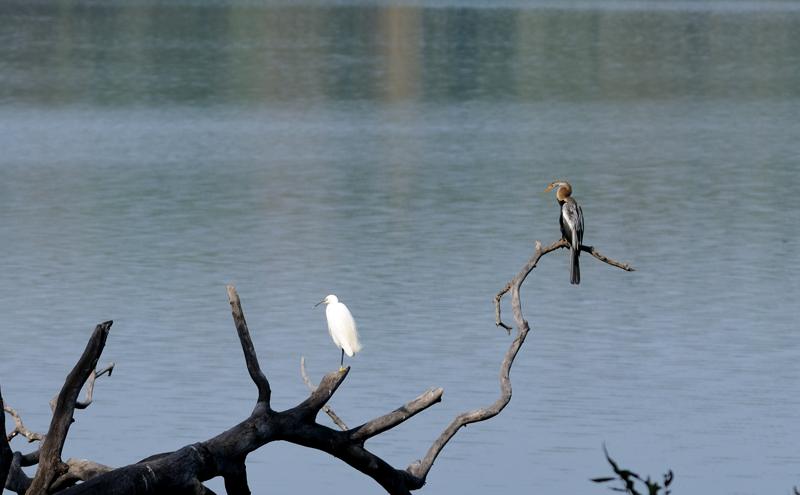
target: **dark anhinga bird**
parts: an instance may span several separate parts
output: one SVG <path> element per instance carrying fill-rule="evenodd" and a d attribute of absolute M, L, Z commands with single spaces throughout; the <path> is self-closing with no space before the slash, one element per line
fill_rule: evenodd
<path fill-rule="evenodd" d="M 584 222 L 581 208 L 572 196 L 572 186 L 567 181 L 554 181 L 545 190 L 546 193 L 559 186 L 556 194 L 557 199 L 561 207 L 561 213 L 559 218 L 560 226 L 563 238 L 569 242 L 571 251 L 571 260 L 570 265 L 571 275 L 570 280 L 572 284 L 580 284 L 579 256 L 584 230 Z"/>

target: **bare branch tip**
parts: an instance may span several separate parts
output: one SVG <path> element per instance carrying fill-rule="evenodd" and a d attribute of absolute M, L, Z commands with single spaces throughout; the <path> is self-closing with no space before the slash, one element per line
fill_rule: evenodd
<path fill-rule="evenodd" d="M 106 372 L 110 378 L 116 365 L 115 362 L 111 362 L 106 368 L 106 370 L 104 370 L 99 374 L 101 374 L 104 372 Z"/>
<path fill-rule="evenodd" d="M 237 291 L 234 285 L 228 284 L 230 285 L 226 285 L 226 289 L 229 301 L 232 305 L 234 302 L 239 300 L 238 292 Z"/>
<path fill-rule="evenodd" d="M 300 371 L 301 377 L 304 382 L 307 386 L 312 393 L 316 388 L 311 382 L 306 370 L 305 357 L 301 355 L 300 364 Z"/>

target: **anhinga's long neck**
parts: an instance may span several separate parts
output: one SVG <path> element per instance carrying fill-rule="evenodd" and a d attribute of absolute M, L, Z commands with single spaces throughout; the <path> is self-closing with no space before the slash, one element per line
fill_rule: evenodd
<path fill-rule="evenodd" d="M 562 203 L 570 196 L 572 192 L 571 186 L 567 183 L 564 183 L 557 191 L 556 196 L 559 203 Z"/>

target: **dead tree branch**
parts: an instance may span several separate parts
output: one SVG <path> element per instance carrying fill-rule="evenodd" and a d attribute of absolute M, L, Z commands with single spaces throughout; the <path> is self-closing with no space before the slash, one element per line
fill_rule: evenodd
<path fill-rule="evenodd" d="M 231 305 L 232 314 L 244 355 L 247 368 L 252 380 L 256 384 L 258 391 L 257 403 L 265 403 L 269 409 L 271 395 L 271 391 L 269 383 L 265 375 L 261 370 L 241 306 L 238 294 L 232 285 L 227 285 L 227 291 L 230 305 Z"/>
<path fill-rule="evenodd" d="M 66 461 L 67 471 L 55 480 L 51 488 L 51 492 L 56 492 L 74 484 L 79 481 L 85 481 L 112 470 L 113 468 L 85 459 L 75 459 L 71 458 Z"/>
<path fill-rule="evenodd" d="M 340 429 L 344 431 L 349 429 L 344 422 L 333 410 L 328 404 L 325 404 L 322 409 Z M 305 366 L 305 358 L 301 356 L 301 364 L 300 366 L 302 379 L 312 393 L 318 388 L 313 384 L 307 374 Z"/>
<path fill-rule="evenodd" d="M 540 241 L 536 241 L 536 249 L 533 257 L 531 257 L 514 279 L 507 283 L 494 297 L 495 309 L 495 324 L 505 329 L 510 333 L 511 327 L 504 323 L 501 318 L 501 313 L 500 302 L 503 296 L 516 285 L 518 290 L 522 283 L 528 275 L 536 266 L 540 258 L 546 254 L 559 249 L 569 247 L 569 243 L 565 239 L 561 239 L 542 249 Z M 630 264 L 618 262 L 603 255 L 592 246 L 582 245 L 581 250 L 587 252 L 597 259 L 612 266 L 631 272 L 636 270 Z M 517 316 L 515 313 L 515 320 Z"/>
<path fill-rule="evenodd" d="M 13 457 L 13 453 L 10 448 L 9 444 L 9 440 L 6 435 L 5 422 L 5 413 L 2 413 L 5 409 L 1 389 L 0 392 L 0 417 L 0 423 L 2 438 L 0 438 L 0 493 L 4 487 L 10 469 Z"/>
<path fill-rule="evenodd" d="M 16 452 L 12 454 L 8 442 L 15 436 L 19 435 L 27 438 L 28 442 L 43 441 L 45 436 L 31 431 L 26 428 L 19 414 L 14 408 L 4 404 L 0 396 L 0 407 L 14 419 L 15 427 L 7 436 L 3 427 L 3 435 L 0 447 L 0 486 L 18 493 L 27 493 L 33 480 L 22 471 L 23 467 L 38 464 L 41 451 L 38 449 L 27 454 Z M 56 479 L 50 487 L 49 491 L 53 493 L 72 485 L 79 481 L 84 481 L 111 470 L 113 468 L 85 459 L 68 459 L 66 463 L 60 466 L 65 472 Z M 95 379 L 106 374 L 110 376 L 115 364 L 112 363 L 101 370 L 95 370 L 90 373 L 87 385 L 86 399 L 82 402 L 76 400 L 74 409 L 84 409 L 92 403 L 92 396 Z M 3 445 L 8 446 L 9 462 L 6 472 L 2 470 L 6 459 Z M 55 408 L 56 398 L 50 401 L 51 410 Z"/>
<path fill-rule="evenodd" d="M 486 420 L 496 416 L 507 405 L 511 398 L 510 368 L 527 335 L 529 328 L 527 322 L 523 319 L 519 305 L 519 287 L 544 253 L 537 241 L 536 254 L 523 268 L 495 297 L 495 312 L 497 325 L 508 329 L 512 328 L 503 323 L 500 318 L 500 298 L 511 289 L 514 305 L 520 311 L 515 311 L 515 318 L 517 326 L 517 334 L 506 353 L 500 367 L 500 397 L 492 404 L 487 407 L 471 410 L 460 414 L 451 422 L 434 442 L 423 459 L 412 464 L 406 469 L 412 474 L 424 480 L 431 468 L 436 458 L 444 447 L 460 428 L 468 424 Z"/>
<path fill-rule="evenodd" d="M 76 401 L 75 406 L 76 409 L 85 409 L 89 407 L 93 401 L 93 392 L 96 379 L 106 374 L 110 377 L 116 364 L 112 362 L 101 370 L 93 370 L 90 375 L 86 383 L 86 395 L 84 401 Z M 54 412 L 58 396 L 56 394 L 49 403 L 52 412 L 53 410 Z"/>
<path fill-rule="evenodd" d="M 89 376 L 95 369 L 113 321 L 108 321 L 97 325 L 83 353 L 73 369 L 69 374 L 58 396 L 50 426 L 40 449 L 38 470 L 26 495 L 46 495 L 56 478 L 68 471 L 68 467 L 61 460 L 61 453 L 69 430 L 78 396 Z"/>
<path fill-rule="evenodd" d="M 32 481 L 22 470 L 22 467 L 27 465 L 23 463 L 23 455 L 19 452 L 14 452 L 12 460 L 5 482 L 5 488 L 14 492 L 21 494 L 26 493 Z"/>
<path fill-rule="evenodd" d="M 15 409 L 5 404 L 2 409 L 11 416 L 15 423 L 15 427 L 6 437 L 9 443 L 15 436 L 20 435 L 26 438 L 30 444 L 35 441 L 40 441 L 44 439 L 44 436 L 38 433 L 30 431 L 25 427 L 19 414 Z"/>
<path fill-rule="evenodd" d="M 353 431 L 337 431 L 316 423 L 316 416 L 346 378 L 350 368 L 328 373 L 307 399 L 287 411 L 273 411 L 269 404 L 269 385 L 260 368 L 236 291 L 229 285 L 228 295 L 248 370 L 259 392 L 255 408 L 249 417 L 239 424 L 209 440 L 186 446 L 176 451 L 152 456 L 140 462 L 104 473 L 61 492 L 66 495 L 89 493 L 120 494 L 196 493 L 206 490 L 201 483 L 216 476 L 223 476 L 229 493 L 249 494 L 244 463 L 249 453 L 272 441 L 283 440 L 329 453 L 371 477 L 388 492 L 394 494 L 405 494 L 422 486 L 423 481 L 402 470 L 398 470 L 364 448 L 364 441 L 371 436 L 399 424 L 439 399 L 440 392 L 433 391 L 406 405 L 406 412 L 395 412 L 368 423 Z M 356 439 L 351 438 L 351 433 L 360 431 Z"/>
<path fill-rule="evenodd" d="M 418 397 L 390 413 L 374 419 L 353 430 L 350 437 L 356 441 L 363 442 L 398 425 L 416 414 L 441 401 L 443 391 L 442 387 L 428 390 Z"/>
<path fill-rule="evenodd" d="M 635 269 L 629 264 L 616 261 L 603 255 L 592 246 L 581 245 L 581 250 L 586 252 L 590 254 L 597 259 L 612 266 L 616 267 L 629 272 L 635 271 Z"/>
<path fill-rule="evenodd" d="M 271 391 L 269 381 L 261 370 L 236 288 L 227 286 L 228 299 L 248 372 L 258 391 L 255 406 L 250 416 L 231 428 L 208 440 L 185 446 L 175 451 L 154 455 L 134 464 L 114 469 L 89 461 L 61 460 L 60 456 L 74 409 L 80 407 L 77 398 L 84 383 L 90 379 L 85 405 L 90 404 L 94 380 L 110 369 L 95 371 L 96 365 L 112 322 L 98 325 L 83 354 L 68 377 L 57 399 L 51 424 L 40 450 L 27 456 L 14 452 L 9 471 L 8 451 L 0 449 L 0 468 L 9 472 L 6 486 L 19 493 L 42 495 L 61 489 L 60 494 L 151 495 L 168 493 L 183 494 L 212 494 L 202 483 L 214 477 L 223 476 L 227 493 L 234 495 L 250 495 L 245 462 L 249 453 L 270 442 L 281 440 L 326 452 L 370 477 L 391 495 L 407 495 L 423 486 L 435 459 L 460 428 L 468 424 L 486 420 L 500 413 L 511 400 L 510 368 L 530 329 L 522 314 L 520 295 L 520 287 L 544 254 L 569 246 L 566 241 L 560 240 L 544 248 L 537 241 L 535 253 L 519 272 L 495 297 L 496 325 L 511 329 L 501 321 L 500 303 L 503 296 L 510 291 L 517 334 L 505 354 L 500 367 L 500 397 L 488 406 L 459 414 L 434 441 L 423 459 L 416 461 L 405 469 L 397 469 L 364 447 L 368 440 L 402 423 L 440 401 L 443 393 L 442 388 L 431 389 L 393 411 L 350 430 L 326 404 L 348 376 L 350 368 L 329 372 L 315 388 L 306 374 L 304 360 L 301 360 L 301 373 L 310 390 L 309 396 L 297 405 L 284 411 L 274 411 L 270 405 Z M 607 258 L 588 245 L 584 250 L 605 263 L 630 271 L 632 267 Z M 316 421 L 320 410 L 325 410 L 342 431 L 323 426 Z M 34 465 L 38 460 L 39 468 L 33 481 L 27 478 L 20 468 L 26 462 Z"/>
<path fill-rule="evenodd" d="M 33 482 L 20 468 L 35 465 L 39 463 L 41 448 L 27 454 L 17 452 L 12 454 L 6 474 L 0 473 L 0 487 L 4 486 L 10 490 L 19 493 L 25 493 Z M 88 460 L 70 459 L 65 463 L 57 465 L 59 472 L 64 471 L 52 484 L 49 488 L 50 493 L 71 485 L 78 481 L 83 481 L 112 469 L 112 468 Z M 3 404 L 0 399 L 0 408 L 11 416 L 15 424 L 14 429 L 6 435 L 3 428 L 3 438 L 6 446 L 14 436 L 24 436 L 30 444 L 35 441 L 44 441 L 47 436 L 28 430 L 25 426 L 19 413 L 12 407 Z M 115 363 L 111 364 L 100 370 L 92 370 L 86 383 L 87 393 L 83 402 L 76 400 L 74 409 L 85 409 L 93 402 L 94 381 L 105 374 L 111 375 Z M 51 410 L 55 411 L 58 395 L 50 401 Z M 96 339 L 94 333 L 91 339 Z M 0 451 L 5 450 L 0 446 Z M 75 421 L 71 418 L 70 423 Z"/>
<path fill-rule="evenodd" d="M 538 240 L 534 254 L 511 281 L 494 297 L 496 325 L 504 328 L 510 332 L 511 327 L 502 322 L 501 316 L 500 303 L 503 296 L 510 291 L 512 296 L 512 310 L 517 330 L 517 335 L 505 355 L 500 370 L 500 385 L 501 395 L 495 402 L 488 407 L 465 412 L 457 416 L 435 441 L 424 458 L 414 463 L 408 467 L 408 471 L 414 475 L 424 480 L 436 458 L 443 448 L 461 427 L 474 422 L 483 421 L 500 413 L 510 401 L 512 394 L 510 378 L 510 370 L 514 360 L 524 341 L 530 329 L 528 322 L 523 318 L 520 296 L 520 289 L 523 283 L 531 272 L 537 265 L 542 256 L 558 249 L 570 246 L 566 240 L 561 239 L 544 248 Z M 587 251 L 599 260 L 627 271 L 634 271 L 630 265 L 617 262 L 602 255 L 591 246 L 582 246 L 582 250 Z"/>
<path fill-rule="evenodd" d="M 38 449 L 27 454 L 23 454 L 19 451 L 15 452 L 11 455 L 11 461 L 8 466 L 6 474 L 0 473 L 0 488 L 4 487 L 9 490 L 24 495 L 33 480 L 27 476 L 22 469 L 23 467 L 32 466 L 38 463 L 40 451 Z M 0 465 L 5 459 L 0 454 Z M 1 444 L 3 439 L 0 439 Z"/>

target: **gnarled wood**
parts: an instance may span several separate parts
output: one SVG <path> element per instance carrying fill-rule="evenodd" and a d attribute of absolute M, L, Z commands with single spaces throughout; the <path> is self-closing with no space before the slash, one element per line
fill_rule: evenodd
<path fill-rule="evenodd" d="M 341 430 L 348 430 L 347 426 L 344 422 L 327 403 L 321 408 Z M 307 386 L 310 392 L 314 392 L 317 388 L 311 381 L 306 371 L 305 364 L 305 358 L 301 356 L 301 362 L 300 367 L 302 379 Z"/>
<path fill-rule="evenodd" d="M 520 289 L 523 283 L 531 272 L 537 265 L 542 256 L 558 249 L 569 247 L 569 243 L 563 238 L 544 248 L 538 240 L 534 254 L 511 281 L 494 297 L 496 324 L 508 330 L 512 328 L 501 321 L 500 300 L 510 290 L 512 294 L 512 309 L 517 330 L 517 334 L 506 353 L 500 367 L 500 397 L 488 407 L 476 409 L 459 414 L 445 429 L 434 442 L 424 458 L 413 463 L 407 468 L 408 472 L 424 481 L 436 458 L 444 447 L 460 428 L 468 424 L 487 420 L 499 414 L 510 401 L 512 394 L 510 378 L 510 370 L 514 360 L 530 330 L 529 323 L 523 318 L 520 297 Z M 634 271 L 630 265 L 620 263 L 605 257 L 590 246 L 583 246 L 582 249 L 590 253 L 596 258 L 609 264 L 623 269 L 627 271 Z"/>
<path fill-rule="evenodd" d="M 563 239 L 543 248 L 537 241 L 535 253 L 515 277 L 494 297 L 496 325 L 512 329 L 501 320 L 500 301 L 506 293 L 511 292 L 512 310 L 517 333 L 503 358 L 500 368 L 500 396 L 493 404 L 458 414 L 432 444 L 424 457 L 404 469 L 395 468 L 365 448 L 366 441 L 402 423 L 441 400 L 443 392 L 441 388 L 431 389 L 397 409 L 349 430 L 326 404 L 348 376 L 350 368 L 329 372 L 315 388 L 307 376 L 301 360 L 301 373 L 310 390 L 309 396 L 293 408 L 275 412 L 270 405 L 271 387 L 260 366 L 236 289 L 228 285 L 227 290 L 233 318 L 249 374 L 258 391 L 256 404 L 250 416 L 231 428 L 208 440 L 185 446 L 178 450 L 154 455 L 130 465 L 114 469 L 89 461 L 61 461 L 60 456 L 74 409 L 80 406 L 76 396 L 87 379 L 91 380 L 85 404 L 91 403 L 92 380 L 103 373 L 94 370 L 111 323 L 100 324 L 58 396 L 51 426 L 40 450 L 24 456 L 17 451 L 9 464 L 7 451 L 0 443 L 0 475 L 5 468 L 8 473 L 6 487 L 19 493 L 43 494 L 52 489 L 65 488 L 57 493 L 66 495 L 87 494 L 121 495 L 190 494 L 213 494 L 202 482 L 218 476 L 224 477 L 227 494 L 250 495 L 245 465 L 249 453 L 270 442 L 281 440 L 326 452 L 372 478 L 391 495 L 405 495 L 422 487 L 436 458 L 461 427 L 493 417 L 501 412 L 511 399 L 510 369 L 530 329 L 522 314 L 520 287 L 545 254 L 569 246 Z M 599 260 L 630 272 L 633 268 L 602 255 L 591 246 L 581 247 Z M 339 431 L 315 422 L 320 410 L 325 410 L 343 431 Z M 24 462 L 39 463 L 39 469 L 32 483 L 21 470 Z M 68 487 L 80 479 L 83 483 Z"/>
<path fill-rule="evenodd" d="M 89 376 L 95 369 L 97 362 L 104 347 L 107 336 L 113 322 L 108 321 L 97 325 L 83 353 L 73 369 L 69 374 L 58 396 L 50 426 L 40 449 L 38 470 L 26 495 L 46 495 L 55 479 L 69 470 L 61 460 L 61 454 L 70 426 L 78 395 Z"/>
<path fill-rule="evenodd" d="M 79 481 L 85 481 L 112 470 L 114 468 L 85 459 L 75 459 L 71 458 L 66 461 L 67 468 L 67 472 L 54 481 L 51 487 L 51 492 L 56 492 L 60 490 L 73 485 Z"/>
<path fill-rule="evenodd" d="M 23 455 L 19 452 L 14 452 L 12 460 L 7 477 L 5 481 L 5 488 L 16 493 L 23 494 L 27 491 L 30 486 L 32 481 L 22 470 L 23 463 L 22 461 Z"/>
<path fill-rule="evenodd" d="M 5 436 L 9 442 L 18 435 L 25 437 L 28 441 L 30 443 L 43 440 L 44 436 L 38 433 L 33 432 L 26 428 L 19 413 L 13 408 L 5 404 L 2 409 L 2 410 L 10 415 L 14 421 L 15 425 L 14 429 Z"/>
<path fill-rule="evenodd" d="M 184 447 L 174 452 L 158 454 L 131 465 L 107 472 L 61 492 L 66 495 L 85 494 L 122 494 L 197 493 L 202 482 L 217 476 L 223 476 L 232 493 L 249 493 L 244 465 L 247 454 L 272 441 L 282 440 L 328 452 L 373 478 L 390 493 L 405 493 L 422 486 L 422 482 L 405 471 L 396 469 L 364 448 L 362 440 L 353 440 L 347 431 L 338 431 L 315 423 L 317 414 L 347 377 L 350 368 L 329 372 L 306 399 L 293 408 L 280 412 L 272 411 L 262 394 L 269 388 L 265 376 L 261 373 L 235 289 L 229 285 L 228 292 L 234 319 L 250 375 L 259 390 L 259 398 L 251 415 L 241 423 L 209 440 Z M 406 419 L 392 416 L 391 423 L 398 424 Z"/>

